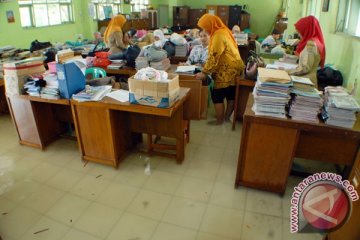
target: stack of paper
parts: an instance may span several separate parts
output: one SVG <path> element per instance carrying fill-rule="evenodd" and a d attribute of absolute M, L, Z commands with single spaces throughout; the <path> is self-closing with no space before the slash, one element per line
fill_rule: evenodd
<path fill-rule="evenodd" d="M 184 66 L 177 66 L 176 72 L 181 73 L 189 73 L 193 74 L 195 71 L 195 69 L 199 66 L 193 65 L 188 65 Z"/>
<path fill-rule="evenodd" d="M 185 44 L 183 45 L 176 45 L 175 48 L 175 56 L 180 57 L 186 57 L 187 55 L 188 50 L 188 46 Z"/>
<path fill-rule="evenodd" d="M 293 87 L 291 91 L 292 99 L 290 105 L 289 115 L 295 120 L 318 123 L 319 119 L 318 120 L 318 115 L 323 105 L 322 93 L 316 89 L 310 79 L 295 76 L 291 76 L 293 83 Z"/>
<path fill-rule="evenodd" d="M 57 75 L 52 73 L 51 73 L 44 75 L 44 79 L 46 82 L 46 86 L 42 88 L 40 92 L 40 96 L 41 98 L 54 99 L 58 99 L 60 98 L 59 91 L 59 83 L 57 77 Z"/>
<path fill-rule="evenodd" d="M 322 112 L 322 116 L 325 120 L 326 124 L 338 126 L 348 128 L 352 128 L 356 121 L 356 112 L 360 110 L 360 106 L 353 96 L 348 94 L 345 88 L 339 87 L 325 87 L 325 106 Z"/>
<path fill-rule="evenodd" d="M 135 67 L 138 71 L 139 70 L 143 68 L 149 67 L 149 63 L 147 57 L 137 57 L 135 61 Z"/>
<path fill-rule="evenodd" d="M 112 63 L 106 67 L 109 69 L 118 69 L 122 68 L 125 64 L 126 63 L 122 60 L 112 60 Z"/>
<path fill-rule="evenodd" d="M 33 96 L 38 96 L 39 98 L 40 94 L 40 89 L 41 89 L 38 83 L 37 84 L 38 80 L 32 80 L 30 81 L 29 81 L 24 84 L 24 88 L 28 94 L 28 95 Z"/>
<path fill-rule="evenodd" d="M 255 86 L 253 94 L 254 96 L 254 104 L 252 108 L 256 115 L 272 116 L 273 117 L 286 118 L 286 112 L 285 107 L 288 103 L 290 98 L 290 88 L 292 84 L 291 80 L 288 74 L 284 71 L 259 68 L 258 75 L 258 80 Z"/>
<path fill-rule="evenodd" d="M 157 62 L 150 62 L 150 67 L 154 68 L 154 69 L 166 71 L 167 70 L 171 67 L 171 64 L 169 58 L 166 58 L 162 60 Z"/>
<path fill-rule="evenodd" d="M 112 87 L 108 85 L 102 86 L 92 86 L 86 85 L 86 86 L 85 90 L 73 95 L 73 99 L 81 102 L 84 101 L 99 101 L 107 94 L 111 92 Z"/>

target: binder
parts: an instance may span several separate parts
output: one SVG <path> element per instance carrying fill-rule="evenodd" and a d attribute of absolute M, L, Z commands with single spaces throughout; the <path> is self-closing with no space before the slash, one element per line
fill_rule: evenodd
<path fill-rule="evenodd" d="M 69 62 L 71 63 L 60 64 L 56 64 L 57 76 L 59 84 L 59 90 L 61 99 L 62 98 L 71 99 L 72 95 L 77 93 L 85 89 L 85 78 L 84 74 L 81 70 L 74 62 Z"/>

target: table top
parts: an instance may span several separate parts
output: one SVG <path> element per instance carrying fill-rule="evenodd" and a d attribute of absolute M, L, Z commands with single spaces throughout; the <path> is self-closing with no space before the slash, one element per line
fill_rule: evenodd
<path fill-rule="evenodd" d="M 176 112 L 178 108 L 182 106 L 185 101 L 189 96 L 190 92 L 190 88 L 180 88 L 180 93 L 179 100 L 173 104 L 170 108 L 160 108 L 149 106 L 142 105 L 132 104 L 128 102 L 123 103 L 109 97 L 104 97 L 101 101 L 93 102 L 79 102 L 75 100 L 71 100 L 71 103 L 75 105 L 89 106 L 98 107 L 105 107 L 114 110 L 124 111 L 131 112 L 161 116 L 170 117 Z"/>
<path fill-rule="evenodd" d="M 274 117 L 264 116 L 254 115 L 256 114 L 252 111 L 252 107 L 254 102 L 253 94 L 249 94 L 249 96 L 244 114 L 244 120 L 250 120 L 256 122 L 266 122 L 270 124 L 285 127 L 301 129 L 301 130 L 308 131 L 327 132 L 332 134 L 339 134 L 360 139 L 360 117 L 357 115 L 357 121 L 352 129 L 346 128 L 329 125 L 322 122 L 316 123 L 301 121 L 294 120 L 289 118 L 285 119 L 278 118 Z"/>

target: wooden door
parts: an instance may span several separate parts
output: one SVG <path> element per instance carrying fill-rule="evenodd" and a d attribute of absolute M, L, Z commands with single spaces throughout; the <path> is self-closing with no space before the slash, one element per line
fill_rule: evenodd
<path fill-rule="evenodd" d="M 206 13 L 206 9 L 190 9 L 189 12 L 189 25 L 195 28 L 196 26 L 197 28 L 197 24 L 202 15 L 204 15 Z"/>
<path fill-rule="evenodd" d="M 113 131 L 113 117 L 109 109 L 99 106 L 91 106 L 87 104 L 81 105 L 72 104 L 73 116 L 75 122 L 78 141 L 82 154 L 84 160 L 101 163 L 117 167 L 119 160 L 119 155 L 117 151 L 116 140 Z M 121 122 L 117 124 L 121 126 Z"/>
<path fill-rule="evenodd" d="M 241 144 L 238 164 L 238 168 L 236 180 L 236 185 L 242 185 L 246 186 L 283 194 L 285 189 L 296 147 L 298 139 L 298 130 L 296 129 L 276 126 L 260 122 L 256 122 L 250 117 L 245 117 L 243 125 Z"/>
<path fill-rule="evenodd" d="M 213 15 L 217 15 L 218 7 L 217 5 L 206 5 L 206 12 Z"/>
<path fill-rule="evenodd" d="M 17 130 L 20 142 L 22 144 L 39 148 L 43 148 L 43 147 L 37 127 L 35 118 L 30 100 L 26 99 L 20 97 L 15 95 L 8 98 L 8 102 L 12 118 Z"/>

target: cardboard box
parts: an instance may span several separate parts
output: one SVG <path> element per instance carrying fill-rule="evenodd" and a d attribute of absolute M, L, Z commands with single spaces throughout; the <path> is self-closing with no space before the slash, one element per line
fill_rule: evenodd
<path fill-rule="evenodd" d="M 22 94 L 23 88 L 26 81 L 28 77 L 33 76 L 40 75 L 45 72 L 45 68 L 42 60 L 34 59 L 30 59 L 26 60 L 18 61 L 15 62 L 5 63 L 3 67 L 4 69 L 4 74 L 5 86 L 7 95 L 15 95 Z"/>
<path fill-rule="evenodd" d="M 172 106 L 179 98 L 180 87 L 179 84 L 179 76 L 176 74 L 168 74 L 169 81 L 151 81 L 137 80 L 132 77 L 128 78 L 129 90 L 129 99 L 130 103 L 134 104 L 138 104 L 152 106 L 160 108 L 167 108 Z"/>

